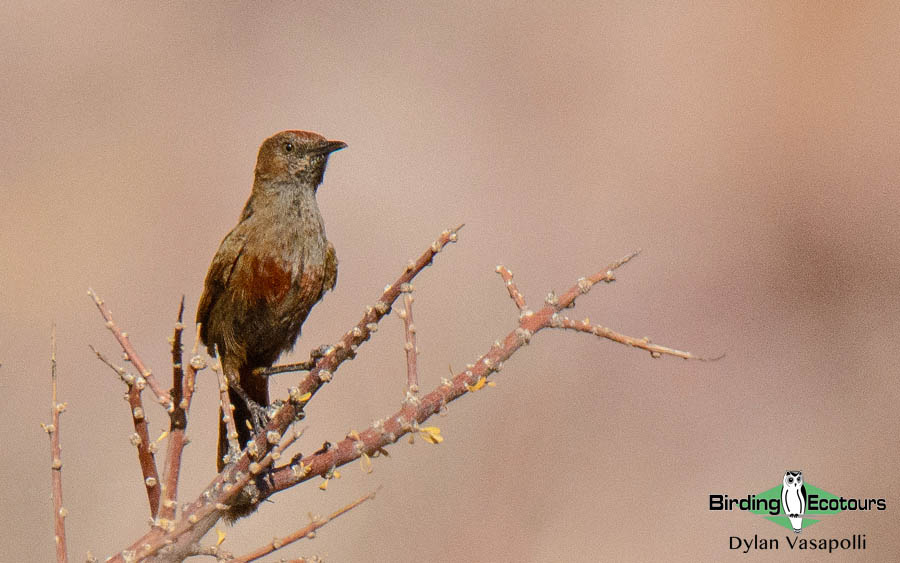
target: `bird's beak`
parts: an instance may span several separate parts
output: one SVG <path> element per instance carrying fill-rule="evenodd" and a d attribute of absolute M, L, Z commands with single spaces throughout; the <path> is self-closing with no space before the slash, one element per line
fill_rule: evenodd
<path fill-rule="evenodd" d="M 347 147 L 348 145 L 342 141 L 338 141 L 332 140 L 333 141 L 328 141 L 323 145 L 316 151 L 320 154 L 329 154 Z"/>

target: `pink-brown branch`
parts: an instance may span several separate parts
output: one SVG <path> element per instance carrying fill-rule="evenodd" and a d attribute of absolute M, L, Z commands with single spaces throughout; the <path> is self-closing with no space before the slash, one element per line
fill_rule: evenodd
<path fill-rule="evenodd" d="M 99 360 L 116 372 L 119 377 L 126 383 L 128 389 L 127 398 L 133 423 L 134 433 L 132 437 L 132 443 L 136 448 L 152 519 L 157 517 L 160 500 L 160 492 L 158 472 L 155 460 L 155 446 L 151 441 L 141 394 L 142 382 L 141 378 L 128 373 L 122 368 L 115 365 L 101 353 L 92 346 L 89 346 Z"/>
<path fill-rule="evenodd" d="M 524 297 L 518 289 L 514 281 L 512 272 L 502 266 L 497 266 L 496 270 L 504 281 L 509 294 L 520 311 L 525 311 L 527 308 Z"/>
<path fill-rule="evenodd" d="M 126 357 L 134 366 L 156 397 L 158 402 L 166 408 L 167 412 L 172 412 L 174 406 L 169 395 L 161 386 L 153 375 L 151 370 L 147 368 L 137 353 L 126 334 L 117 326 L 112 317 L 111 312 L 103 300 L 101 300 L 93 290 L 89 288 L 88 293 L 93 300 L 106 322 L 106 326 L 112 333 L 120 345 Z"/>
<path fill-rule="evenodd" d="M 184 298 L 182 298 L 172 341 L 173 380 L 172 397 L 175 408 L 170 415 L 170 428 L 164 467 L 164 477 L 162 489 L 162 506 L 159 512 L 159 524 L 164 527 L 175 517 L 178 485 L 184 447 L 187 441 L 186 430 L 197 370 L 205 368 L 205 363 L 196 353 L 196 341 L 194 348 L 194 355 L 187 367 L 183 366 L 182 334 L 184 329 L 182 318 L 184 307 Z"/>
<path fill-rule="evenodd" d="M 51 474 L 52 496 L 54 511 L 55 548 L 58 563 L 64 563 L 68 562 L 65 526 L 65 519 L 67 512 L 63 505 L 62 490 L 62 470 L 61 449 L 59 432 L 60 428 L 60 415 L 66 408 L 66 403 L 58 403 L 58 385 L 56 351 L 56 332 L 55 325 L 51 328 L 51 421 L 49 425 L 41 425 L 48 434 L 50 439 L 51 459 Z"/>
<path fill-rule="evenodd" d="M 222 418 L 226 428 L 227 442 L 229 447 L 227 455 L 228 460 L 232 460 L 241 450 L 238 441 L 238 434 L 235 423 L 234 416 L 234 412 L 235 408 L 230 399 L 227 377 L 225 373 L 220 358 L 213 370 L 217 374 L 220 398 L 220 407 Z"/>
<path fill-rule="evenodd" d="M 399 314 L 403 322 L 405 339 L 404 346 L 407 362 L 407 385 L 409 393 L 413 396 L 417 395 L 419 387 L 418 381 L 417 360 L 418 350 L 417 345 L 416 328 L 413 321 L 412 310 L 413 296 L 408 292 L 404 297 L 404 308 Z"/>
<path fill-rule="evenodd" d="M 666 354 L 686 359 L 702 359 L 690 353 L 663 346 L 652 344 L 649 338 L 636 338 L 621 334 L 606 327 L 589 323 L 588 319 L 580 321 L 573 320 L 566 317 L 560 317 L 556 325 L 557 327 L 591 334 L 620 343 L 648 351 L 654 359 Z"/>
<path fill-rule="evenodd" d="M 531 339 L 535 333 L 546 328 L 562 328 L 558 312 L 573 305 L 576 298 L 601 281 L 614 281 L 614 271 L 634 256 L 630 255 L 588 278 L 583 278 L 561 296 L 549 295 L 545 306 L 536 312 L 528 309 L 514 285 L 506 285 L 520 310 L 518 326 L 471 365 L 417 401 L 408 401 L 393 415 L 377 422 L 361 433 L 354 432 L 333 446 L 269 471 L 271 464 L 280 454 L 280 446 L 265 454 L 286 429 L 302 412 L 303 404 L 327 381 L 342 362 L 355 356 L 356 348 L 368 339 L 382 317 L 386 315 L 406 284 L 425 266 L 442 247 L 456 238 L 455 231 L 446 231 L 419 260 L 411 263 L 395 284 L 387 287 L 378 302 L 367 310 L 361 321 L 315 362 L 313 369 L 291 390 L 289 398 L 273 415 L 265 433 L 258 434 L 251 446 L 242 452 L 236 462 L 226 467 L 196 500 L 185 507 L 180 517 L 165 530 L 154 528 L 124 551 L 112 557 L 109 561 L 122 561 L 126 559 L 171 560 L 196 552 L 201 538 L 229 508 L 229 503 L 252 479 L 257 488 L 254 501 L 259 502 L 275 493 L 317 476 L 329 475 L 338 467 L 366 455 L 373 455 L 405 434 L 417 431 L 433 436 L 435 430 L 418 426 L 456 398 L 484 387 L 487 377 L 499 370 L 508 358 Z M 501 275 L 512 275 L 500 266 Z"/>
<path fill-rule="evenodd" d="M 367 501 L 375 498 L 375 491 L 361 497 L 336 511 L 324 518 L 313 518 L 309 524 L 283 537 L 274 539 L 269 543 L 249 553 L 230 560 L 230 563 L 246 563 L 257 560 L 277 550 L 285 547 L 297 541 L 306 537 L 312 537 L 315 532 L 331 521 L 346 513 Z"/>
<path fill-rule="evenodd" d="M 151 517 L 156 518 L 158 514 L 161 494 L 159 476 L 154 457 L 155 444 L 151 443 L 146 421 L 146 413 L 142 405 L 141 393 L 145 385 L 149 386 L 159 402 L 171 414 L 176 409 L 169 394 L 163 389 L 138 355 L 126 333 L 122 331 L 114 321 L 111 312 L 104 301 L 90 288 L 87 292 L 92 299 L 106 322 L 106 326 L 115 337 L 123 351 L 127 360 L 132 363 L 139 375 L 128 383 L 128 399 L 131 409 L 135 433 L 133 441 L 137 447 L 139 460 L 150 507 Z M 120 374 L 125 379 L 125 374 Z"/>
<path fill-rule="evenodd" d="M 544 329 L 560 327 L 558 311 L 572 306 L 579 295 L 586 293 L 597 283 L 615 281 L 614 271 L 632 259 L 638 253 L 632 253 L 590 277 L 581 279 L 559 298 L 552 294 L 543 308 L 535 312 L 522 306 L 517 328 L 493 346 L 474 363 L 417 401 L 405 403 L 401 409 L 386 419 L 379 420 L 366 430 L 347 437 L 327 451 L 310 455 L 290 467 L 277 468 L 269 477 L 273 489 L 264 492 L 265 497 L 327 472 L 352 461 L 364 454 L 370 455 L 397 441 L 403 435 L 419 430 L 419 425 L 454 400 L 469 392 L 477 391 L 485 385 L 486 378 L 501 369 L 504 362 L 521 347 L 529 343 L 534 334 Z M 498 266 L 497 270 L 507 283 L 511 296 L 518 306 L 525 301 L 511 282 L 512 275 L 504 266 Z M 696 358 L 687 352 L 660 347 L 663 353 L 679 357 Z"/>
<path fill-rule="evenodd" d="M 185 428 L 187 423 L 187 415 L 184 403 L 184 383 L 185 371 L 182 362 L 183 358 L 182 339 L 184 328 L 183 322 L 184 302 L 184 296 L 182 296 L 171 342 L 172 346 L 171 350 L 173 373 L 173 381 L 170 395 L 172 402 L 172 408 L 170 412 L 170 431 Z"/>

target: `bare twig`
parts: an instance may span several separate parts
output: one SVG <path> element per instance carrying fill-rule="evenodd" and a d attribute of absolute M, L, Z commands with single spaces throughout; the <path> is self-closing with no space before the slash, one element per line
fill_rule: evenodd
<path fill-rule="evenodd" d="M 241 450 L 238 440 L 238 434 L 235 423 L 234 416 L 234 412 L 235 408 L 230 399 L 228 388 L 228 379 L 225 373 L 220 358 L 213 370 L 216 374 L 218 379 L 220 396 L 220 408 L 222 415 L 222 419 L 225 425 L 229 450 L 227 456 L 229 461 L 234 459 Z"/>
<path fill-rule="evenodd" d="M 155 518 L 158 514 L 160 499 L 160 492 L 158 472 L 155 460 L 155 444 L 150 440 L 148 425 L 142 401 L 141 392 L 144 380 L 140 377 L 127 373 L 123 368 L 116 366 L 100 352 L 93 347 L 89 346 L 99 360 L 111 368 L 126 384 L 128 388 L 127 395 L 135 433 L 131 437 L 131 442 L 136 447 L 150 509 L 151 517 Z"/>
<path fill-rule="evenodd" d="M 184 429 L 187 423 L 186 418 L 186 413 L 182 401 L 184 394 L 184 371 L 182 363 L 183 350 L 182 347 L 182 335 L 184 328 L 182 321 L 184 309 L 184 296 L 182 296 L 172 339 L 172 350 L 171 348 L 173 371 L 173 381 L 171 393 L 173 408 L 170 413 L 170 432 L 179 429 Z"/>
<path fill-rule="evenodd" d="M 149 386 L 160 404 L 164 406 L 168 412 L 172 412 L 174 406 L 169 395 L 156 380 L 150 369 L 148 369 L 137 354 L 128 337 L 114 322 L 110 310 L 102 300 L 89 288 L 88 293 L 93 300 L 106 322 L 106 326 L 112 333 L 122 348 L 127 360 L 131 362 Z"/>
<path fill-rule="evenodd" d="M 588 318 L 581 321 L 576 321 L 565 317 L 561 317 L 555 326 L 560 328 L 579 331 L 591 334 L 617 342 L 628 345 L 648 351 L 653 358 L 658 358 L 665 354 L 686 359 L 703 359 L 690 353 L 658 345 L 652 344 L 649 338 L 636 338 L 621 334 L 603 326 L 591 324 Z"/>
<path fill-rule="evenodd" d="M 403 321 L 405 340 L 404 346 L 406 354 L 407 364 L 407 377 L 408 391 L 413 397 L 417 395 L 419 386 L 418 385 L 417 358 L 418 351 L 415 325 L 413 321 L 412 312 L 412 308 L 413 298 L 410 292 L 404 295 L 404 309 L 398 314 Z"/>
<path fill-rule="evenodd" d="M 184 388 L 184 411 L 189 411 L 193 395 L 195 388 L 196 374 L 207 366 L 206 362 L 198 353 L 198 348 L 200 340 L 200 334 L 202 327 L 199 323 L 196 327 L 195 341 L 191 353 L 190 369 L 186 370 L 183 388 Z"/>
<path fill-rule="evenodd" d="M 97 359 L 114 371 L 125 384 L 129 387 L 135 382 L 135 376 L 129 373 L 122 367 L 116 365 L 103 354 L 96 349 L 93 345 L 89 344 L 88 347 L 95 355 Z"/>
<path fill-rule="evenodd" d="M 513 276 L 512 272 L 502 266 L 498 266 L 496 270 L 501 276 L 504 281 L 510 296 L 513 300 L 520 311 L 525 311 L 527 308 L 525 300 L 523 296 L 517 287 L 513 280 Z"/>
<path fill-rule="evenodd" d="M 231 560 L 232 563 L 245 563 L 259 559 L 275 551 L 306 537 L 312 538 L 317 530 L 333 520 L 369 500 L 374 499 L 376 492 L 372 492 L 359 498 L 324 518 L 310 516 L 311 522 L 307 525 L 281 538 L 275 538 L 270 543 L 251 552 Z"/>
<path fill-rule="evenodd" d="M 554 300 L 548 299 L 547 304 L 555 313 L 562 309 L 568 308 L 573 306 L 577 296 L 587 293 L 596 284 L 602 282 L 610 283 L 616 280 L 614 272 L 619 268 L 640 254 L 641 250 L 636 250 L 628 254 L 621 259 L 608 265 L 606 269 L 598 272 L 587 278 L 580 278 L 573 287 L 572 287 L 558 299 L 558 303 L 553 303 Z M 505 266 L 498 266 L 498 271 L 502 270 L 506 270 Z"/>
<path fill-rule="evenodd" d="M 182 366 L 183 353 L 181 339 L 183 331 L 182 317 L 184 309 L 184 298 L 182 298 L 172 342 L 173 374 L 173 386 L 172 395 L 175 408 L 170 417 L 170 432 L 167 444 L 166 461 L 164 465 L 165 473 L 162 491 L 163 498 L 162 507 L 159 513 L 159 524 L 164 527 L 174 518 L 176 510 L 177 493 L 183 449 L 187 442 L 186 429 L 194 387 L 196 372 L 205 367 L 205 363 L 196 353 L 196 340 L 194 347 L 194 356 L 186 368 Z"/>
<path fill-rule="evenodd" d="M 199 545 L 189 552 L 188 555 L 197 556 L 206 556 L 215 557 L 219 561 L 230 561 L 234 557 L 226 550 L 221 549 L 221 546 L 215 545 L 205 546 Z"/>
<path fill-rule="evenodd" d="M 63 506 L 62 491 L 62 469 L 61 450 L 59 433 L 60 427 L 60 415 L 66 408 L 67 404 L 58 402 L 57 381 L 56 336 L 56 329 L 54 324 L 51 328 L 51 421 L 49 425 L 42 424 L 43 429 L 48 433 L 50 439 L 51 453 L 51 476 L 54 513 L 55 541 L 57 562 L 68 562 L 65 523 L 67 511 Z"/>

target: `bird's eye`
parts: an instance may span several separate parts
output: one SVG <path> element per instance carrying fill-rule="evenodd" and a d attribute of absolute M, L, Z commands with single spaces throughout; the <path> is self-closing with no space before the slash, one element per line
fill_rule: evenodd
<path fill-rule="evenodd" d="M 284 148 L 285 152 L 292 152 L 294 148 L 293 144 L 289 142 L 287 143 L 285 143 Z"/>

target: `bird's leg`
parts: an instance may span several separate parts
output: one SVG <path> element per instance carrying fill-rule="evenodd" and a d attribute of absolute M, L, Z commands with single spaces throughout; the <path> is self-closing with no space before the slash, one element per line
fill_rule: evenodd
<path fill-rule="evenodd" d="M 268 424 L 269 418 L 266 408 L 250 398 L 238 382 L 230 382 L 229 387 L 235 391 L 244 402 L 248 409 L 253 427 L 251 430 L 253 433 L 258 432 L 265 428 Z"/>
<path fill-rule="evenodd" d="M 310 351 L 310 359 L 306 361 L 302 362 L 278 365 L 265 368 L 256 368 L 253 372 L 254 376 L 267 377 L 282 373 L 302 371 L 309 371 L 314 367 L 317 360 L 325 356 L 331 347 L 330 345 L 323 345 Z"/>

